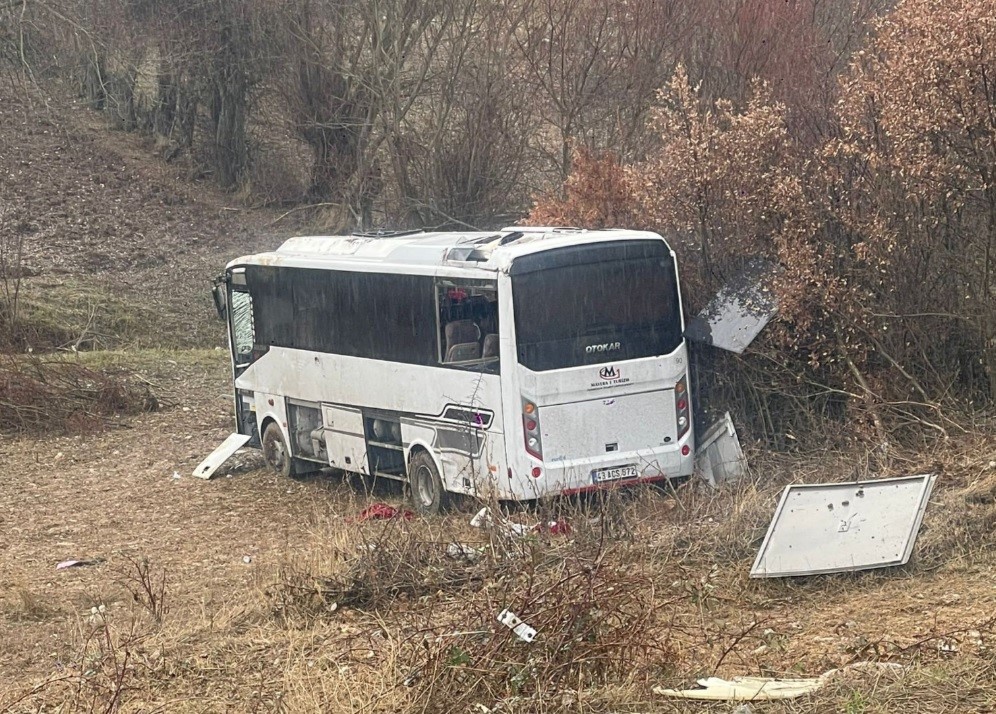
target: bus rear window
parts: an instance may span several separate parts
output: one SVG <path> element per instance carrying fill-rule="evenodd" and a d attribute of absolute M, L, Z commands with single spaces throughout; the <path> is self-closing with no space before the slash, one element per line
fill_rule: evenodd
<path fill-rule="evenodd" d="M 681 344 L 681 317 L 674 261 L 664 242 L 647 240 L 589 244 L 546 251 L 521 257 L 514 261 L 511 269 L 518 361 L 535 372 L 670 354 Z"/>

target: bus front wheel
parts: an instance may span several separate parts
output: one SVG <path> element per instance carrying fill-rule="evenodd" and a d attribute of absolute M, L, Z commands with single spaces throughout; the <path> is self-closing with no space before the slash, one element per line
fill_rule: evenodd
<path fill-rule="evenodd" d="M 447 505 L 448 495 L 444 488 L 436 466 L 430 454 L 424 451 L 419 451 L 411 457 L 408 470 L 411 499 L 414 507 L 421 515 L 435 515 L 441 512 Z"/>
<path fill-rule="evenodd" d="M 292 468 L 292 458 L 279 426 L 276 422 L 270 422 L 264 430 L 262 440 L 262 450 L 265 463 L 278 474 L 286 477 L 290 476 Z"/>

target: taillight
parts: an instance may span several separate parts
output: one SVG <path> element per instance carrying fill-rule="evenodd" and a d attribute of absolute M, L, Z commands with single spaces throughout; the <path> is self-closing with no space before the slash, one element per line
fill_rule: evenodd
<path fill-rule="evenodd" d="M 523 398 L 522 414 L 525 448 L 528 453 L 538 459 L 542 460 L 542 446 L 540 430 L 540 422 L 537 405 Z"/>
<path fill-rule="evenodd" d="M 690 427 L 690 416 L 686 377 L 684 375 L 677 383 L 675 387 L 675 400 L 677 435 L 679 439 L 687 433 Z"/>

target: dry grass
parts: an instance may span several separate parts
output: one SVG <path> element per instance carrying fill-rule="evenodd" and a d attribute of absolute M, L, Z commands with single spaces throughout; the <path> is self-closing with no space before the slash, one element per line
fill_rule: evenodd
<path fill-rule="evenodd" d="M 996 440 L 982 433 L 908 453 L 897 452 L 876 472 L 843 453 L 798 457 L 752 454 L 753 475 L 736 487 L 716 494 L 691 484 L 672 495 L 649 489 L 583 502 L 549 502 L 508 514 L 521 524 L 563 519 L 573 527 L 569 537 L 539 532 L 520 539 L 468 526 L 473 508 L 436 519 L 358 522 L 350 520 L 375 498 L 399 503 L 398 493 L 365 494 L 332 476 L 288 481 L 253 469 L 208 483 L 169 477 L 175 467 L 185 474 L 227 432 L 229 407 L 224 364 L 210 350 L 185 357 L 167 352 L 94 358 L 99 366 L 136 368 L 190 408 L 133 417 L 132 428 L 52 444 L 22 440 L 2 448 L 18 478 L 0 483 L 0 514 L 19 510 L 19 519 L 0 531 L 6 557 L 0 591 L 0 628 L 5 646 L 0 655 L 0 710 L 124 711 L 729 712 L 733 706 L 663 700 L 652 693 L 653 686 L 686 686 L 705 675 L 813 675 L 860 660 L 891 661 L 905 667 L 898 680 L 855 676 L 838 679 L 813 698 L 763 707 L 772 712 L 991 711 L 996 705 L 992 501 Z M 784 483 L 851 478 L 858 463 L 864 476 L 934 471 L 941 474 L 910 565 L 884 572 L 754 582 L 745 576 Z M 507 607 L 539 631 L 534 643 L 522 643 L 495 619 Z M 53 575 L 54 562 L 73 555 L 105 555 L 105 565 Z M 75 463 L 54 467 L 46 461 L 54 448 L 73 456 Z M 447 555 L 453 541 L 480 551 L 479 558 Z M 90 608 L 106 606 L 97 623 Z"/>
<path fill-rule="evenodd" d="M 54 432 L 89 433 L 102 429 L 110 418 L 158 409 L 160 404 L 149 385 L 127 370 L 100 370 L 91 368 L 72 358 L 4 357 L 0 354 L 0 432 L 50 433 Z"/>

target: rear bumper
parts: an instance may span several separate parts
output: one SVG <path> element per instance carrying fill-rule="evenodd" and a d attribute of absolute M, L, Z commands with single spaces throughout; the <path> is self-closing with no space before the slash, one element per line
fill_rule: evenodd
<path fill-rule="evenodd" d="M 591 491 L 618 488 L 644 483 L 689 476 L 693 473 L 694 457 L 692 452 L 682 457 L 681 448 L 688 440 L 684 438 L 680 444 L 657 449 L 624 453 L 613 452 L 582 459 L 537 463 L 543 471 L 539 477 L 530 479 L 533 492 L 529 497 L 562 494 L 572 494 Z M 594 471 L 634 465 L 638 476 L 619 480 L 595 482 Z"/>
<path fill-rule="evenodd" d="M 593 492 L 627 488 L 643 484 L 657 483 L 661 483 L 670 477 L 664 476 L 652 476 L 618 481 L 613 481 L 581 487 L 565 489 L 560 492 L 563 496 L 571 496 L 580 494 Z"/>

